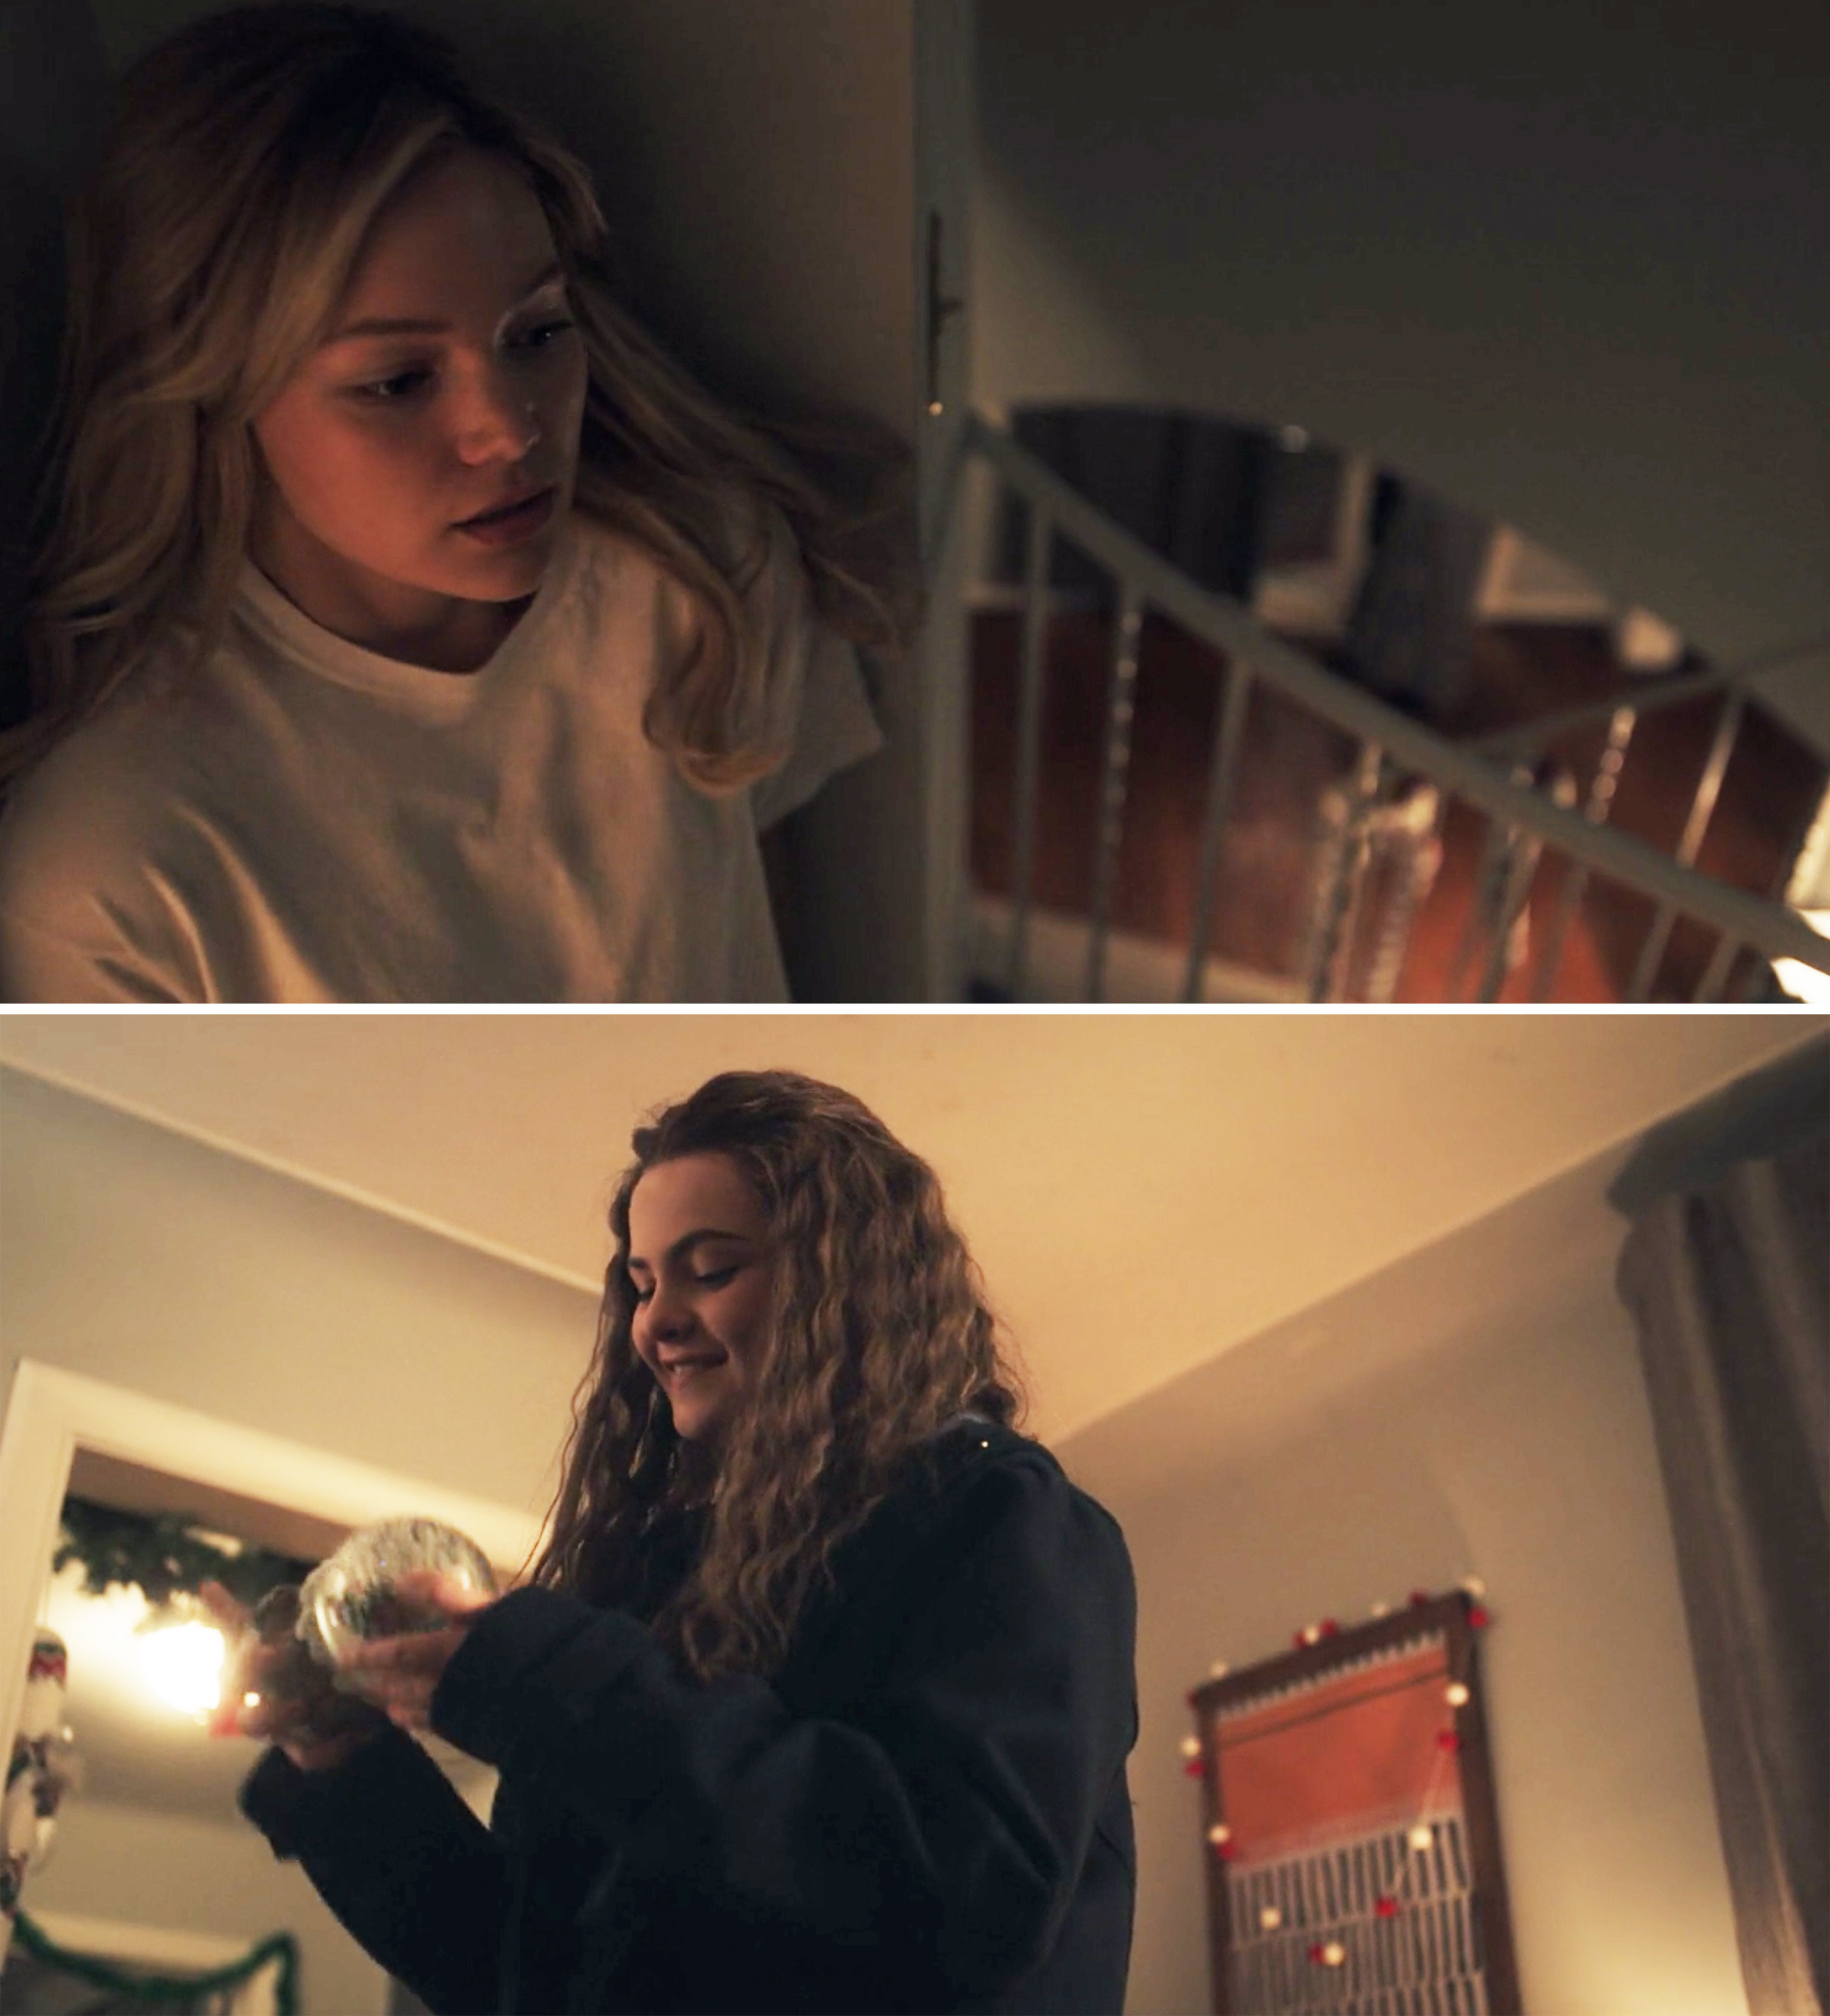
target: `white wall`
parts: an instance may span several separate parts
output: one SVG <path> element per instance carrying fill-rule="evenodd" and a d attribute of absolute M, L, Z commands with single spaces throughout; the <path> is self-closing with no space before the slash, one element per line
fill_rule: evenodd
<path fill-rule="evenodd" d="M 61 1807 L 51 1859 L 29 1877 L 23 1902 L 27 1913 L 64 1912 L 169 1929 L 182 1913 L 182 1930 L 230 1936 L 250 1946 L 279 1931 L 290 1931 L 299 1947 L 300 2016 L 384 2016 L 388 1992 L 387 1976 L 348 1937 L 296 1863 L 280 1863 L 251 1826 L 230 1827 L 127 1807 L 89 1802 L 77 1795 Z"/>
<path fill-rule="evenodd" d="M 551 1498 L 574 1389 L 589 1362 L 596 1305 L 589 1296 L 16 1074 L 0 1070 L 0 1391 L 23 1355 L 541 1515 Z"/>
<path fill-rule="evenodd" d="M 1501 1834 L 1525 2007 L 1544 2016 L 1725 2016 L 1745 2008 L 1670 1534 L 1630 1323 L 1613 1295 L 1611 1269 L 1626 1228 L 1601 1200 L 1610 1154 L 1305 1313 L 1061 1448 L 1066 1467 L 1121 1519 L 1139 1577 L 1140 1737 L 1129 1766 L 1139 1841 L 1139 1903 L 1127 2016 L 1183 2016 L 1210 2006 L 1200 1787 L 1183 1774 L 1178 1744 L 1194 1724 L 1184 1697 L 1221 1658 L 1238 1669 L 1287 1650 L 1295 1630 L 1324 1616 L 1362 1623 L 1374 1604 L 1484 1577 L 1493 1621 L 1481 1645 Z M 1168 1417 L 1196 1411 L 1212 1426 L 1206 1464 L 1168 1474 L 1147 1496 L 1101 1483 L 1135 1471 L 1137 1449 Z"/>
<path fill-rule="evenodd" d="M 974 403 L 1090 398 L 1185 406 L 1259 423 L 1298 423 L 1322 443 L 1363 452 L 1567 557 L 1612 596 L 1652 610 L 1725 662 L 1782 641 L 1830 633 L 1830 524 L 1823 415 L 1830 379 L 1830 268 L 1810 250 L 1830 232 L 1830 183 L 1821 173 L 1821 80 L 1830 65 L 1830 14 L 1771 0 L 1608 11 L 1574 0 L 1504 8 L 1331 0 L 1111 7 L 1106 0 L 978 0 L 980 146 L 971 283 Z M 1780 682 L 1830 733 L 1824 653 Z"/>

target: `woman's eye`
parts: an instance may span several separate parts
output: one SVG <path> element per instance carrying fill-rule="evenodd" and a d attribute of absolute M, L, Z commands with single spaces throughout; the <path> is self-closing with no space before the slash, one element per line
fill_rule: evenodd
<path fill-rule="evenodd" d="M 697 1275 L 694 1278 L 698 1284 L 715 1287 L 721 1286 L 730 1280 L 739 1269 L 735 1264 L 723 1269 Z"/>
<path fill-rule="evenodd" d="M 635 1303 L 638 1305 L 643 1305 L 652 1299 L 654 1288 L 652 1283 L 644 1289 L 632 1281 L 631 1284 Z"/>
<path fill-rule="evenodd" d="M 376 381 L 351 388 L 355 396 L 377 403 L 398 403 L 411 394 L 399 389 L 430 375 L 423 369 L 415 369 L 381 381 Z M 555 337 L 575 326 L 570 320 L 560 320 L 539 326 L 522 340 L 525 347 L 535 347 L 536 338 Z M 542 349 L 552 347 L 549 341 L 537 346 Z"/>

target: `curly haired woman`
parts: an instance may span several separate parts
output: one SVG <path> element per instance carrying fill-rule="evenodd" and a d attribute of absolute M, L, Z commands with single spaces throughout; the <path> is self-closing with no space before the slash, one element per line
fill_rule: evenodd
<path fill-rule="evenodd" d="M 763 837 L 881 743 L 858 652 L 902 652 L 920 620 L 908 503 L 898 489 L 907 445 L 864 422 L 817 425 L 740 417 L 703 391 L 616 298 L 605 221 L 581 160 L 471 84 L 442 37 L 376 9 L 283 0 L 204 15 L 146 52 L 121 77 L 106 146 L 65 207 L 68 294 L 59 394 L 42 447 L 26 609 L 27 711 L 0 739 L 0 999 L 316 1003 L 771 1000 L 787 997 Z M 888 504 L 843 509 L 784 448 L 869 477 Z"/>
<path fill-rule="evenodd" d="M 1119 2012 L 1132 1939 L 1136 1859 L 1126 1762 L 1137 1737 L 1133 1571 L 1118 1524 L 1014 1424 L 1024 1402 L 934 1172 L 850 1094 L 788 1073 L 728 1073 L 641 1127 L 609 1215 L 616 1246 L 547 1544 L 527 1582 L 489 1600 L 433 1577 L 417 1586 L 447 1625 L 347 1653 L 346 1676 L 375 1706 L 366 1726 L 347 1728 L 348 1694 L 262 1696 L 272 1669 L 249 1639 L 227 1693 L 243 1732 L 276 1739 L 243 1787 L 242 1805 L 374 1957 L 439 2012 Z M 500 1772 L 487 1829 L 407 1731 L 427 1727 Z"/>

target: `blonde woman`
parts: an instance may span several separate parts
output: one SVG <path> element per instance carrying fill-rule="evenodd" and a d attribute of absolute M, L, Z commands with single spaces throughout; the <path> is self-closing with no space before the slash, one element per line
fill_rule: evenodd
<path fill-rule="evenodd" d="M 446 1627 L 372 1643 L 347 1655 L 344 1675 L 370 1700 L 367 1726 L 350 1728 L 348 1694 L 276 1689 L 277 1655 L 246 1637 L 225 1685 L 226 1724 L 272 1740 L 240 1799 L 282 1858 L 295 1858 L 352 1935 L 438 2014 L 625 2011 L 863 2016 L 881 2011 L 1119 2016 L 1133 1935 L 1136 1852 L 1126 1762 L 1137 1737 L 1135 1581 L 1119 1525 L 1015 1424 L 1025 1402 L 933 1171 L 849 1093 L 787 1072 L 723 1074 L 639 1129 L 609 1215 L 616 1245 L 546 1546 L 527 1583 L 487 1601 L 434 1577 L 406 1591 L 435 1603 Z M 427 1727 L 500 1771 L 490 1826 L 478 1822 L 408 1731 Z M 214 1589 L 226 1624 L 244 1620 Z"/>
<path fill-rule="evenodd" d="M 471 86 L 443 39 L 376 9 L 283 1 L 205 16 L 146 53 L 124 75 L 104 153 L 66 206 L 68 293 L 59 398 L 41 477 L 27 613 L 31 711 L 0 743 L 0 997 L 17 1001 L 780 1000 L 787 992 L 760 837 L 881 743 L 858 654 L 905 649 L 921 617 L 901 499 L 849 513 L 789 452 L 856 450 L 881 484 L 908 452 L 866 430 L 744 420 L 717 406 L 621 307 L 607 278 L 607 225 L 578 158 Z"/>

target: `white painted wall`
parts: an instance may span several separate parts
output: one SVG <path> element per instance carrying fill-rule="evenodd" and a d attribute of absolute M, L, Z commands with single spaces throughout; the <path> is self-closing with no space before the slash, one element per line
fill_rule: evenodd
<path fill-rule="evenodd" d="M 344 1933 L 296 1863 L 280 1863 L 252 1826 L 230 1827 L 135 1808 L 90 1802 L 78 1796 L 67 1799 L 59 1813 L 54 1849 L 48 1864 L 31 1875 L 23 1903 L 28 1913 L 65 1912 L 157 1927 L 171 1925 L 175 1904 L 182 1900 L 185 1929 L 233 1937 L 249 1946 L 282 1929 L 292 1932 L 299 1946 L 300 2016 L 384 2016 L 388 1978 Z"/>
<path fill-rule="evenodd" d="M 1104 0 L 979 0 L 979 133 L 971 283 L 973 399 L 996 414 L 1014 400 L 1097 398 L 1187 407 L 1259 423 L 1294 423 L 1520 528 L 1621 601 L 1651 609 L 1724 663 L 1782 642 L 1830 633 L 1830 516 L 1824 415 L 1830 381 L 1830 269 L 1805 250 L 1830 232 L 1830 183 L 1821 173 L 1821 81 L 1830 67 L 1830 14 L 1770 0 L 1609 12 L 1573 0 L 1495 9 L 1407 0 L 1371 9 L 1347 0 L 1111 6 Z M 1774 679 L 1774 696 L 1830 750 L 1830 651 Z"/>
<path fill-rule="evenodd" d="M 1324 1616 L 1362 1623 L 1373 1605 L 1483 1576 L 1494 1621 L 1481 1643 L 1497 1795 L 1525 2007 L 1543 2016 L 1732 2016 L 1745 2007 L 1670 1529 L 1631 1324 L 1612 1293 L 1612 1270 L 1626 1226 L 1601 1201 L 1610 1154 L 1277 1327 L 1061 1448 L 1064 1466 L 1120 1518 L 1138 1575 L 1140 1737 L 1129 1766 L 1139 1841 L 1139 1908 L 1126 2016 L 1183 2016 L 1210 2006 L 1200 1787 L 1183 1774 L 1178 1744 L 1195 1726 L 1184 1697 L 1221 1658 L 1237 1669 L 1288 1649 L 1294 1632 Z M 1210 1429 L 1205 1461 L 1170 1465 L 1148 1495 L 1103 1481 L 1137 1475 L 1137 1453 L 1194 1415 Z"/>
<path fill-rule="evenodd" d="M 589 1296 L 15 1074 L 5 1075 L 0 1168 L 0 1383 L 23 1355 L 542 1516 L 553 1488 L 573 1390 L 589 1362 L 596 1305 Z"/>

